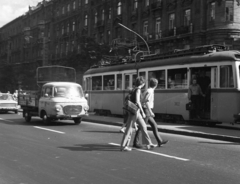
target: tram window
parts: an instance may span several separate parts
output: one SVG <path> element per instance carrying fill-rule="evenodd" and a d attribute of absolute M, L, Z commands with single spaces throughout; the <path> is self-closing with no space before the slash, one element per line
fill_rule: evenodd
<path fill-rule="evenodd" d="M 122 74 L 117 74 L 117 90 L 122 90 Z"/>
<path fill-rule="evenodd" d="M 135 88 L 136 84 L 136 80 L 137 76 L 135 73 L 133 76 L 132 74 L 132 88 Z"/>
<path fill-rule="evenodd" d="M 104 77 L 103 75 L 104 86 L 104 90 L 114 90 L 115 86 L 114 83 L 115 85 L 114 81 L 115 83 L 115 76 L 113 75 L 105 75 Z"/>
<path fill-rule="evenodd" d="M 233 75 L 232 66 L 228 65 L 229 66 L 220 66 L 220 88 L 232 88 L 234 87 L 233 80 Z"/>
<path fill-rule="evenodd" d="M 171 89 L 175 88 L 182 89 L 187 88 L 187 69 L 185 68 L 181 69 L 169 69 L 168 72 L 168 87 L 166 88 Z"/>
<path fill-rule="evenodd" d="M 158 85 L 156 89 L 165 89 L 165 70 L 160 70 L 156 71 L 149 71 L 148 74 L 148 80 L 150 80 L 152 78 L 156 78 L 158 81 Z"/>
<path fill-rule="evenodd" d="M 130 87 L 130 76 L 129 75 L 125 75 L 125 89 L 129 89 Z"/>
<path fill-rule="evenodd" d="M 102 90 L 102 76 L 95 76 L 97 77 L 92 77 L 92 90 Z"/>

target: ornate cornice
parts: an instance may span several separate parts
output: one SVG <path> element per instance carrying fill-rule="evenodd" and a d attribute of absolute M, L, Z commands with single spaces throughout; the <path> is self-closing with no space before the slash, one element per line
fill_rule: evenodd
<path fill-rule="evenodd" d="M 181 5 L 184 6 L 188 6 L 192 4 L 193 0 L 181 0 Z"/>
<path fill-rule="evenodd" d="M 170 0 L 172 1 L 168 0 L 170 2 L 167 2 L 167 10 L 170 11 L 175 10 L 177 6 L 177 0 Z"/>

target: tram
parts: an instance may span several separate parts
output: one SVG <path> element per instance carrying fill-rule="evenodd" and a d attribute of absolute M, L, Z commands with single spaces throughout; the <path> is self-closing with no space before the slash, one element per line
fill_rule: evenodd
<path fill-rule="evenodd" d="M 240 52 L 235 50 L 225 50 L 225 47 L 220 45 L 207 45 L 192 49 L 176 51 L 171 53 L 163 54 L 159 54 L 142 57 L 139 62 L 133 62 L 103 65 L 96 66 L 86 71 L 83 77 L 85 92 L 89 94 L 89 100 L 90 110 L 100 114 L 110 114 L 121 115 L 123 112 L 123 107 L 124 99 L 130 89 L 134 88 L 136 76 L 143 76 L 146 80 L 145 88 L 147 88 L 150 77 L 158 79 L 158 85 L 155 91 L 155 102 L 154 111 L 156 118 L 165 121 L 196 121 L 192 118 L 191 111 L 186 109 L 186 104 L 189 102 L 188 97 L 188 89 L 192 79 L 196 78 L 203 84 L 199 84 L 205 94 L 202 105 L 201 113 L 199 122 L 204 122 L 213 125 L 225 122 L 230 123 L 234 121 L 234 114 L 238 114 L 240 110 Z"/>

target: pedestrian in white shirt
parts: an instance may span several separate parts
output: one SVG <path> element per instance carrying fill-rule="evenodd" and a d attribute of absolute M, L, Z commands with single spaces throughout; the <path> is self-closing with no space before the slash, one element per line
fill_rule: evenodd
<path fill-rule="evenodd" d="M 154 78 L 151 78 L 149 84 L 149 88 L 144 92 L 142 100 L 143 105 L 143 109 L 146 115 L 145 122 L 148 123 L 148 121 L 152 129 L 154 135 L 158 143 L 159 148 L 160 147 L 168 142 L 168 140 L 163 140 L 159 134 L 157 124 L 154 119 L 155 115 L 152 110 L 153 110 L 154 104 L 154 91 L 156 88 L 158 84 L 158 80 Z M 139 134 L 140 130 L 139 128 L 135 135 L 133 146 L 137 148 L 141 148 L 141 146 L 139 143 Z"/>

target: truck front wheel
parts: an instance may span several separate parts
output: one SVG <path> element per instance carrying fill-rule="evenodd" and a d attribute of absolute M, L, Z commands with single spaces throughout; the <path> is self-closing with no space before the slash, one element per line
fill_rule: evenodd
<path fill-rule="evenodd" d="M 48 124 L 51 123 L 51 120 L 48 116 L 47 118 L 47 114 L 44 112 L 43 111 L 42 119 L 44 124 Z"/>
<path fill-rule="evenodd" d="M 78 125 L 81 123 L 82 118 L 75 118 L 73 119 L 75 124 Z"/>

